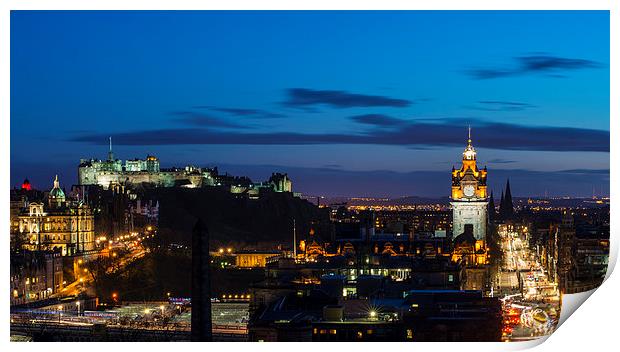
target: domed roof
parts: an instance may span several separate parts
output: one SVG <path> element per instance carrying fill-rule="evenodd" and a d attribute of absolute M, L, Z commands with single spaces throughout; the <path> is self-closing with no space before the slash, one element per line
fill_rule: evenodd
<path fill-rule="evenodd" d="M 59 186 L 58 176 L 56 175 L 54 182 L 54 186 L 51 190 L 49 194 L 49 197 L 52 198 L 65 198 L 65 195 L 63 191 Z"/>

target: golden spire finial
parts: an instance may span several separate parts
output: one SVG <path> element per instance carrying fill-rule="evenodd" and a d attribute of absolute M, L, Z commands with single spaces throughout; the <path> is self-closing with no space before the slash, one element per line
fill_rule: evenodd
<path fill-rule="evenodd" d="M 468 145 L 471 145 L 471 125 L 468 125 Z"/>

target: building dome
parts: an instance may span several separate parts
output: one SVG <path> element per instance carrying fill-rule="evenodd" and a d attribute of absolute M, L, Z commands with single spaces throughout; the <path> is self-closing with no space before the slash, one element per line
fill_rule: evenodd
<path fill-rule="evenodd" d="M 65 196 L 64 192 L 59 186 L 58 176 L 56 175 L 54 182 L 54 186 L 51 190 L 49 194 L 49 198 L 52 199 L 56 199 L 60 200 L 60 199 L 64 200 Z"/>

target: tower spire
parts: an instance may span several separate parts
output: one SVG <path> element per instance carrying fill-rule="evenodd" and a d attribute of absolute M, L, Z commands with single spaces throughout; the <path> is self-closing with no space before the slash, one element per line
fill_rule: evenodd
<path fill-rule="evenodd" d="M 463 154 L 463 159 L 466 160 L 475 160 L 476 158 L 476 153 L 475 149 L 472 145 L 471 134 L 471 127 L 472 126 L 468 125 L 468 136 L 467 145 Z"/>
<path fill-rule="evenodd" d="M 109 140 L 109 145 L 108 160 L 113 161 L 114 159 L 113 153 L 112 150 L 112 139 L 110 135 Z"/>
<path fill-rule="evenodd" d="M 505 202 L 504 206 L 505 210 L 505 215 L 508 219 L 512 218 L 512 217 L 514 213 L 514 207 L 511 192 L 510 186 L 509 179 L 507 179 L 505 195 L 504 203 Z"/>

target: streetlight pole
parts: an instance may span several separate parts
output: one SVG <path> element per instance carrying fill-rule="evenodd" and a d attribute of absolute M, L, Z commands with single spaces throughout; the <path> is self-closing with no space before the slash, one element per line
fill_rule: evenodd
<path fill-rule="evenodd" d="M 297 258 L 296 235 L 296 220 L 297 219 L 293 218 L 293 257 L 295 262 Z"/>

